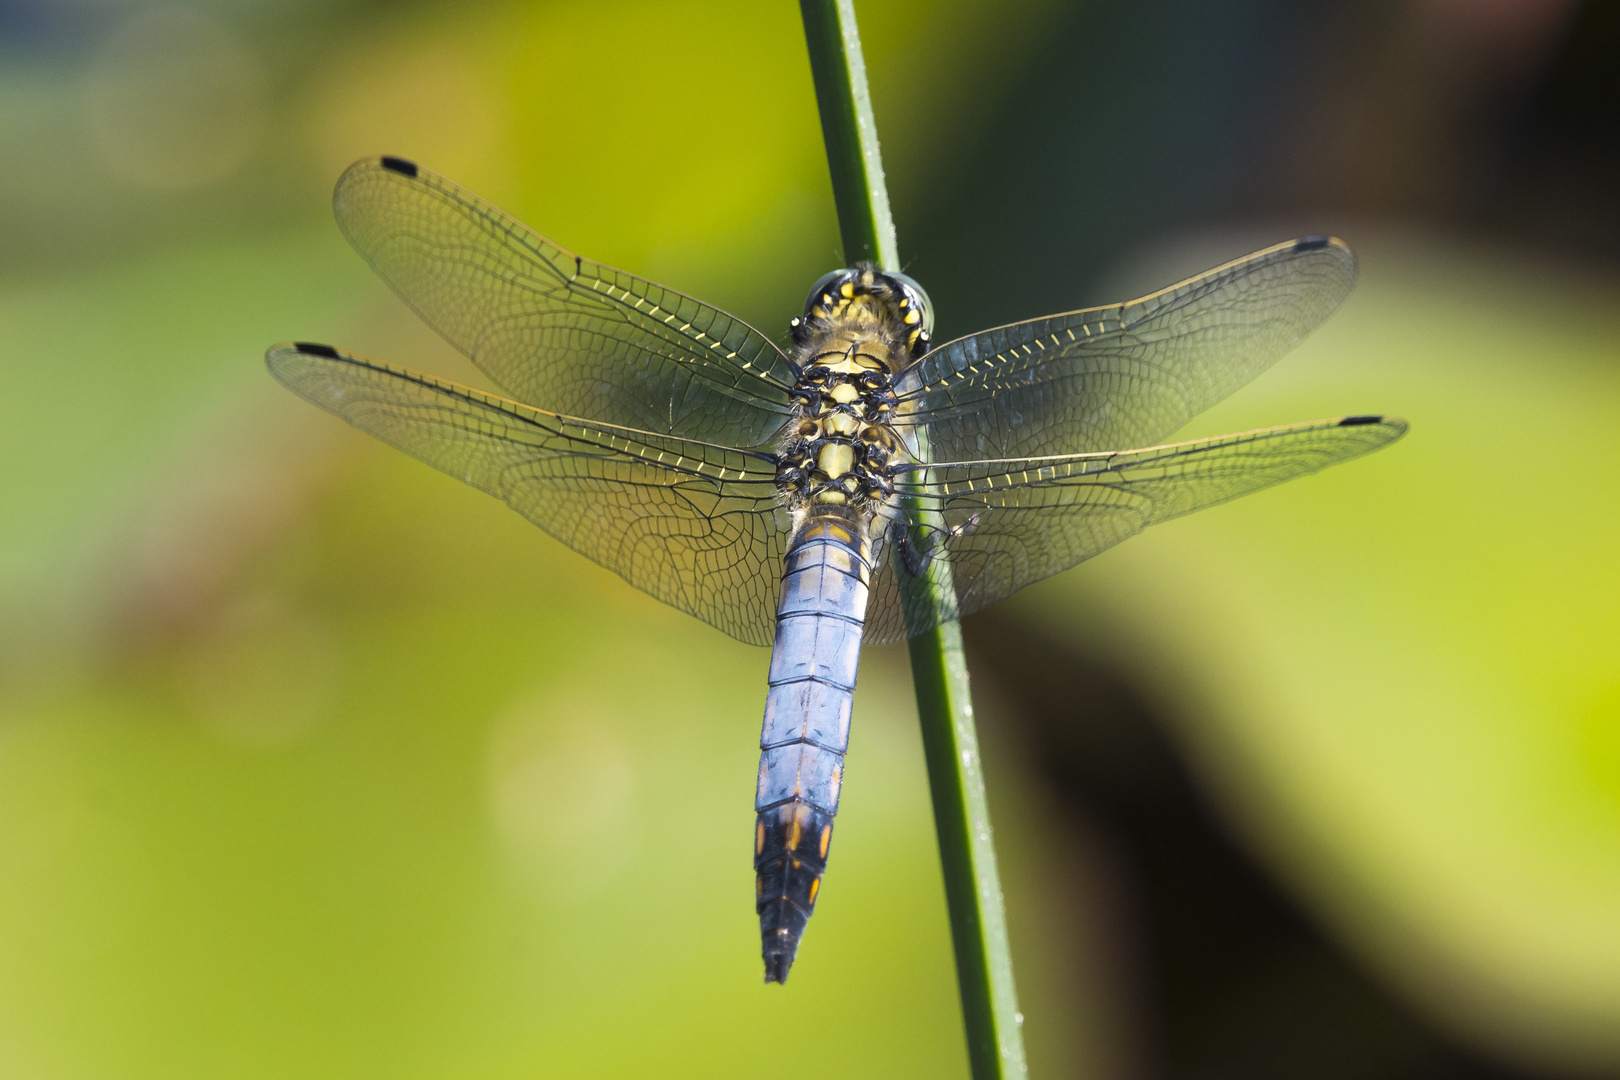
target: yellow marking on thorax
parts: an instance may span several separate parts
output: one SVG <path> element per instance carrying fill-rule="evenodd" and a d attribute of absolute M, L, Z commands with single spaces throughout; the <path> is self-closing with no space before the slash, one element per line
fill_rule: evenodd
<path fill-rule="evenodd" d="M 847 443 L 828 443 L 820 449 L 817 459 L 817 468 L 830 478 L 836 479 L 850 472 L 854 464 L 854 448 Z"/>
<path fill-rule="evenodd" d="M 853 437 L 859 432 L 860 422 L 853 416 L 844 412 L 838 412 L 827 417 L 823 425 L 829 434 L 847 437 Z"/>

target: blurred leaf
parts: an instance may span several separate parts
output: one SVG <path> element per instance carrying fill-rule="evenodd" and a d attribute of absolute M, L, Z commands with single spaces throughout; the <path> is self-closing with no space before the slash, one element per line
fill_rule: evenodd
<path fill-rule="evenodd" d="M 1494 262 L 1469 263 L 1431 248 L 1364 241 L 1364 279 L 1340 315 L 1265 378 L 1196 421 L 1197 432 L 1231 430 L 1296 417 L 1391 410 L 1412 420 L 1411 436 L 1378 456 L 1161 528 L 1018 600 L 1028 613 L 1121 657 L 1186 718 L 1181 735 L 1249 836 L 1342 934 L 1447 1025 L 1513 1053 L 1588 1065 L 1620 1056 L 1620 929 L 1620 800 L 1616 800 L 1614 687 L 1620 682 L 1620 507 L 1604 493 L 1620 490 L 1620 379 L 1611 281 L 1572 281 L 1567 288 Z"/>

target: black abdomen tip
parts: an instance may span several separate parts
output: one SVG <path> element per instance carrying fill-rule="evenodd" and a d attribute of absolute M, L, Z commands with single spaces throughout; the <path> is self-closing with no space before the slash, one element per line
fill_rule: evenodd
<path fill-rule="evenodd" d="M 1313 235 L 1302 238 L 1296 242 L 1295 251 L 1307 251 L 1320 249 L 1329 246 L 1331 238 L 1325 235 Z"/>
<path fill-rule="evenodd" d="M 792 966 L 809 913 L 789 900 L 780 898 L 760 904 L 760 920 L 762 932 L 762 953 L 766 982 L 784 983 Z"/>
<path fill-rule="evenodd" d="M 1382 423 L 1385 417 L 1381 415 L 1358 415 L 1346 417 L 1340 420 L 1338 426 L 1356 426 Z"/>
<path fill-rule="evenodd" d="M 414 178 L 418 176 L 419 170 L 416 164 L 406 159 L 394 156 L 383 156 L 380 161 L 383 168 Z"/>
<path fill-rule="evenodd" d="M 793 963 L 806 924 L 814 908 L 829 849 L 833 816 L 795 798 L 787 803 L 758 812 L 755 831 L 756 907 L 759 914 L 766 982 L 784 982 Z"/>
<path fill-rule="evenodd" d="M 792 966 L 795 957 L 797 941 L 786 941 L 779 951 L 766 951 L 763 956 L 765 969 L 764 981 L 768 983 L 784 984 Z"/>
<path fill-rule="evenodd" d="M 340 354 L 331 346 L 317 343 L 303 342 L 297 342 L 293 344 L 297 351 L 304 354 L 318 356 L 331 359 L 341 359 Z"/>

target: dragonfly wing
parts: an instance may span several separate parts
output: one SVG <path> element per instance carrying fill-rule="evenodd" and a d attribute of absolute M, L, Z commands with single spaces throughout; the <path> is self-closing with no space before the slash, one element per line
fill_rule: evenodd
<path fill-rule="evenodd" d="M 766 446 L 787 419 L 793 372 L 781 350 L 761 333 L 717 308 L 562 249 L 507 214 L 440 176 L 401 159 L 384 157 L 358 161 L 339 178 L 333 197 L 337 221 L 351 243 L 416 312 L 511 396 L 545 409 L 653 432 L 747 447 Z"/>
<path fill-rule="evenodd" d="M 891 542 L 870 598 L 868 639 L 876 642 L 896 640 L 979 610 L 1032 583 L 1076 565 L 1151 525 L 1229 500 L 1379 449 L 1403 435 L 1408 425 L 1398 418 L 1362 416 L 1310 422 L 1124 452 L 940 464 L 920 468 L 911 483 L 933 550 L 945 550 L 954 589 L 941 611 L 905 613 L 900 590 L 914 586 Z"/>
<path fill-rule="evenodd" d="M 777 499 L 774 461 L 766 454 L 566 417 L 320 345 L 298 344 L 273 346 L 265 359 L 274 376 L 300 396 L 438 469 L 498 497 L 567 546 L 624 577 L 630 584 L 746 642 L 766 645 L 772 641 L 778 582 L 789 522 Z"/>
<path fill-rule="evenodd" d="M 1315 237 L 1270 247 L 1138 300 L 1011 324 L 952 341 L 930 352 L 901 377 L 898 393 L 912 411 L 897 421 L 925 427 L 933 460 L 960 460 L 1061 455 L 1147 445 L 1164 440 L 1194 416 L 1259 375 L 1327 317 L 1347 295 L 1357 274 L 1354 256 L 1339 239 Z"/>

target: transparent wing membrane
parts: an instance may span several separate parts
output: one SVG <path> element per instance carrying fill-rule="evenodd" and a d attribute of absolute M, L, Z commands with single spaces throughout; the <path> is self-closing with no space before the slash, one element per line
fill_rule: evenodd
<path fill-rule="evenodd" d="M 278 345 L 266 355 L 271 372 L 296 393 L 404 451 L 503 500 L 559 540 L 654 596 L 750 644 L 769 644 L 791 519 L 775 482 L 777 438 L 792 414 L 795 367 L 774 343 L 738 319 L 694 299 L 563 250 L 488 203 L 409 161 L 387 157 L 361 160 L 339 179 L 333 202 L 344 235 L 412 307 L 515 400 L 508 400 L 320 345 Z M 913 446 L 926 442 L 929 458 L 898 477 L 913 502 L 880 504 L 872 530 L 876 563 L 865 640 L 887 643 L 972 612 L 1076 564 L 1153 524 L 1359 456 L 1400 437 L 1406 424 L 1390 417 L 1351 417 L 1158 446 L 1186 422 L 1266 369 L 1338 307 L 1355 280 L 1355 256 L 1335 238 L 1317 237 L 1276 245 L 1140 299 L 995 328 L 939 346 L 897 377 L 894 424 Z M 899 595 L 921 562 L 946 556 L 955 585 L 942 610 L 906 619 Z"/>
<path fill-rule="evenodd" d="M 500 498 L 555 538 L 655 597 L 751 644 L 770 643 L 788 523 L 777 503 L 774 462 L 769 454 L 558 415 L 324 346 L 282 345 L 271 348 L 265 360 L 276 378 L 300 396 L 436 468 Z"/>
<path fill-rule="evenodd" d="M 564 250 L 479 198 L 402 158 L 358 161 L 338 180 L 333 206 L 345 236 L 409 305 L 515 401 L 314 343 L 277 344 L 265 356 L 271 374 L 299 396 L 449 475 L 497 497 L 555 538 L 648 594 L 749 644 L 774 645 L 762 734 L 754 854 L 766 981 L 783 981 L 816 898 L 837 811 L 860 646 L 899 641 L 978 610 L 1096 555 L 1144 528 L 1358 457 L 1402 437 L 1407 425 L 1396 417 L 1354 416 L 1164 444 L 1185 422 L 1261 373 L 1338 307 L 1355 280 L 1355 258 L 1340 241 L 1320 236 L 1274 246 L 1138 300 L 1004 326 L 946 343 L 896 374 L 920 336 L 921 287 L 861 268 L 828 275 L 792 335 L 803 371 L 763 334 L 712 306 Z"/>
<path fill-rule="evenodd" d="M 333 199 L 338 223 L 352 244 L 421 317 L 470 358 L 508 395 L 540 408 L 652 432 L 748 447 L 768 445 L 787 418 L 793 373 L 785 356 L 769 339 L 731 315 L 671 290 L 564 250 L 503 212 L 433 172 L 393 157 L 356 162 L 339 180 Z"/>
<path fill-rule="evenodd" d="M 1018 459 L 940 463 L 919 468 L 909 482 L 932 534 L 931 545 L 948 553 L 956 593 L 939 619 L 907 623 L 900 606 L 901 568 L 892 535 L 870 599 L 868 640 L 878 643 L 903 639 L 939 622 L 967 615 L 1093 556 L 1147 527 L 1343 462 L 1387 445 L 1406 432 L 1406 422 L 1392 417 L 1352 417 L 1291 425 L 1131 451 Z"/>
<path fill-rule="evenodd" d="M 1355 281 L 1354 254 L 1337 239 L 1319 237 L 1279 244 L 1137 300 L 1003 326 L 949 342 L 926 355 L 901 379 L 902 422 L 927 427 L 933 458 L 955 460 L 1073 454 L 1152 444 L 1168 437 L 1191 418 L 1259 375 L 1339 306 Z"/>

